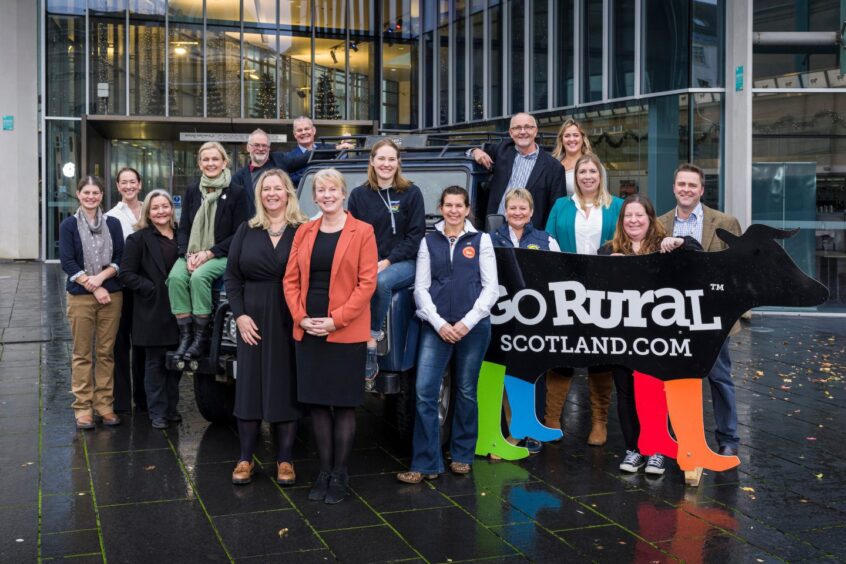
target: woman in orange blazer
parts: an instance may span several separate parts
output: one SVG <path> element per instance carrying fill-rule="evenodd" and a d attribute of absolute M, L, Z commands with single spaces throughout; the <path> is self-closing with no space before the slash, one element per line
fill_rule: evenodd
<path fill-rule="evenodd" d="M 370 301 L 377 283 L 377 249 L 373 227 L 356 219 L 342 208 L 346 197 L 346 183 L 341 173 L 334 169 L 324 169 L 315 174 L 312 189 L 314 199 L 323 216 L 298 228 L 293 242 L 283 283 L 285 297 L 293 318 L 296 347 L 298 398 L 301 403 L 309 405 L 320 464 L 320 471 L 308 496 L 310 500 L 334 504 L 343 500 L 348 492 L 347 466 L 355 434 L 355 407 L 362 403 L 364 392 L 364 372 L 366 357 L 366 343 L 370 337 Z"/>

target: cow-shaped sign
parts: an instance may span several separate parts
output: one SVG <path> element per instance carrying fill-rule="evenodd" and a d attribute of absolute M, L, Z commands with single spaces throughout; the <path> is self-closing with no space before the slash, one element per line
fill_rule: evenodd
<path fill-rule="evenodd" d="M 703 427 L 701 378 L 708 375 L 732 326 L 743 312 L 758 306 L 815 306 L 827 300 L 828 290 L 802 272 L 776 241 L 797 233 L 754 224 L 740 238 L 718 228 L 717 236 L 728 244 L 728 250 L 710 253 L 686 251 L 635 256 L 594 256 L 496 247 L 501 298 L 492 311 L 492 337 L 481 372 L 479 387 L 480 434 L 476 452 L 511 459 L 526 457 L 527 452 L 504 441 L 498 427 L 503 386 L 507 388 L 512 411 L 512 436 L 551 440 L 561 432 L 542 426 L 535 416 L 533 383 L 549 368 L 563 366 L 623 365 L 635 371 L 638 412 L 652 412 L 651 423 L 641 418 L 644 454 L 651 450 L 673 456 L 666 421 L 667 410 L 679 443 L 677 460 L 682 471 L 699 467 L 720 471 L 740 464 L 736 457 L 720 457 L 706 446 Z"/>

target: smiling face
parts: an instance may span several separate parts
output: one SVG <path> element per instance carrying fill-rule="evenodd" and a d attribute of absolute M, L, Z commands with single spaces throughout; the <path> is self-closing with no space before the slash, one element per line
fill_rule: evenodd
<path fill-rule="evenodd" d="M 215 178 L 220 175 L 225 167 L 225 160 L 218 150 L 214 148 L 207 148 L 201 152 L 199 159 L 199 165 L 202 172 L 209 178 Z"/>
<path fill-rule="evenodd" d="M 122 197 L 122 200 L 127 203 L 136 201 L 141 190 L 142 185 L 137 176 L 132 170 L 124 170 L 119 176 L 117 180 L 117 188 Z"/>
<path fill-rule="evenodd" d="M 574 125 L 570 125 L 565 129 L 561 135 L 561 141 L 567 156 L 575 156 L 583 154 L 584 144 L 584 138 L 578 126 Z"/>
<path fill-rule="evenodd" d="M 164 196 L 156 196 L 150 201 L 149 216 L 149 221 L 155 226 L 163 228 L 171 225 L 173 217 L 173 208 L 168 198 Z"/>
<path fill-rule="evenodd" d="M 517 197 L 513 197 L 507 201 L 505 209 L 505 215 L 508 225 L 513 229 L 517 231 L 522 230 L 531 219 L 533 210 L 529 202 L 524 199 Z"/>
<path fill-rule="evenodd" d="M 696 172 L 688 171 L 679 171 L 676 176 L 673 189 L 677 204 L 681 209 L 688 211 L 692 211 L 699 203 L 704 192 L 704 188 L 700 176 Z"/>
<path fill-rule="evenodd" d="M 537 125 L 535 119 L 528 114 L 520 113 L 514 116 L 511 120 L 509 129 L 509 133 L 516 146 L 517 150 L 523 153 L 528 153 L 534 150 L 535 143 L 535 139 L 537 135 Z"/>
<path fill-rule="evenodd" d="M 453 194 L 447 194 L 444 198 L 443 202 L 440 206 L 440 210 L 446 225 L 455 229 L 459 229 L 463 228 L 465 221 L 469 214 L 470 210 L 463 195 Z"/>
<path fill-rule="evenodd" d="M 247 150 L 250 156 L 251 162 L 256 166 L 261 166 L 266 162 L 270 153 L 270 145 L 269 138 L 265 135 L 258 133 L 251 135 L 250 140 L 247 145 Z"/>
<path fill-rule="evenodd" d="M 399 166 L 399 157 L 397 151 L 391 146 L 386 145 L 379 148 L 376 152 L 370 159 L 370 165 L 374 167 L 375 173 L 380 185 L 386 187 L 392 185 L 395 179 Z"/>
<path fill-rule="evenodd" d="M 345 197 L 342 187 L 336 183 L 324 178 L 317 180 L 314 186 L 314 196 L 315 202 L 323 213 L 329 215 L 343 210 L 343 204 Z"/>
<path fill-rule="evenodd" d="M 649 215 L 643 205 L 637 202 L 629 202 L 623 211 L 623 227 L 626 234 L 633 242 L 641 242 L 645 237 L 649 229 L 650 223 Z"/>
<path fill-rule="evenodd" d="M 594 200 L 598 194 L 601 179 L 599 167 L 591 161 L 583 161 L 577 168 L 575 177 L 582 196 L 585 200 L 590 201 Z"/>
<path fill-rule="evenodd" d="M 79 199 L 80 205 L 86 212 L 95 212 L 99 207 L 103 197 L 103 194 L 99 187 L 95 184 L 87 184 L 77 191 L 77 198 Z"/>
<path fill-rule="evenodd" d="M 309 120 L 299 120 L 294 123 L 293 128 L 294 137 L 299 145 L 310 149 L 314 143 L 316 133 L 316 129 Z"/>
<path fill-rule="evenodd" d="M 261 187 L 261 202 L 267 214 L 274 217 L 278 217 L 286 209 L 288 200 L 288 194 L 286 186 L 281 177 L 274 175 L 269 175 L 265 177 Z"/>

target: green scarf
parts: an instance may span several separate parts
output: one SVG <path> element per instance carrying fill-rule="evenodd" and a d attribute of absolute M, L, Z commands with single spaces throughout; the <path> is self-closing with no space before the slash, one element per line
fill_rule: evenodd
<path fill-rule="evenodd" d="M 199 188 L 202 198 L 202 203 L 193 220 L 187 250 L 189 254 L 211 249 L 215 244 L 214 233 L 214 224 L 217 202 L 225 188 L 229 186 L 231 179 L 231 171 L 226 167 L 217 178 L 209 178 L 204 174 L 201 179 Z"/>

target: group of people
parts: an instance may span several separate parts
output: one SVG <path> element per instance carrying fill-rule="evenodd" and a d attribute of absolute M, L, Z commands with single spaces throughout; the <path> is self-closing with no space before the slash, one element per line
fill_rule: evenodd
<path fill-rule="evenodd" d="M 154 189 L 140 203 L 141 177 L 133 168 L 121 169 L 116 178 L 122 201 L 106 215 L 100 208 L 105 188 L 97 177 L 86 176 L 78 185 L 79 210 L 60 225 L 60 257 L 67 279 L 68 313 L 73 337 L 73 407 L 78 429 L 93 429 L 97 415 L 105 426 L 121 424 L 116 411 L 126 411 L 134 393 L 136 408 L 146 408 L 153 427 L 162 429 L 179 419 L 179 374 L 166 368 L 166 354 L 190 360 L 209 354 L 213 284 L 222 276 L 237 329 L 237 369 L 235 410 L 241 452 L 231 478 L 234 484 L 248 484 L 256 471 L 254 454 L 262 420 L 270 423 L 277 447 L 277 483 L 288 486 L 297 482 L 292 453 L 299 418 L 309 412 L 320 465 L 308 498 L 336 504 L 348 496 L 348 466 L 355 435 L 355 408 L 363 402 L 366 381 L 378 375 L 376 348 L 394 290 L 413 285 L 418 317 L 422 322 L 417 362 L 416 409 L 411 467 L 396 477 L 407 484 L 435 478 L 444 471 L 438 416 L 438 395 L 443 375 L 450 362 L 456 394 L 449 449 L 451 473 L 471 472 L 477 435 L 476 381 L 491 336 L 490 313 L 499 296 L 494 245 L 576 253 L 622 255 L 692 249 L 716 250 L 715 226 L 739 233 L 737 222 L 701 204 L 704 178 L 697 166 L 682 165 L 675 176 L 676 209 L 658 219 L 650 200 L 636 193 L 623 201 L 609 193 L 604 169 L 578 122 L 564 123 L 552 155 L 536 145 L 537 125 L 531 115 L 519 113 L 511 119 L 509 140 L 468 151 L 469 156 L 492 171 L 487 212 L 505 216 L 505 225 L 489 234 L 477 230 L 471 220 L 471 199 L 463 186 L 446 186 L 438 201 L 441 218 L 428 233 L 422 191 L 402 174 L 399 147 L 386 137 L 370 149 L 367 180 L 350 191 L 338 169 L 320 169 L 313 177 L 311 195 L 321 214 L 311 221 L 302 213 L 291 176 L 307 163 L 310 150 L 339 151 L 352 145 L 316 146 L 314 124 L 305 117 L 294 121 L 298 147 L 289 153 L 271 153 L 269 137 L 259 129 L 249 139 L 250 164 L 231 175 L 226 151 L 216 142 L 205 143 L 198 152 L 199 181 L 186 191 L 177 228 L 171 195 Z M 621 470 L 638 471 L 647 461 L 637 451 L 637 425 L 631 372 L 611 366 L 589 369 L 593 426 L 588 443 L 604 445 L 612 382 L 617 385 L 619 414 L 627 450 Z M 736 419 L 727 343 L 711 376 L 721 454 L 737 452 Z M 559 428 L 573 370 L 559 367 L 547 373 L 546 425 Z M 116 358 L 126 365 L 145 368 L 139 376 L 117 376 Z M 657 454 L 647 463 L 652 472 L 663 472 L 664 460 Z M 540 451 L 539 442 L 523 439 L 530 451 Z"/>

